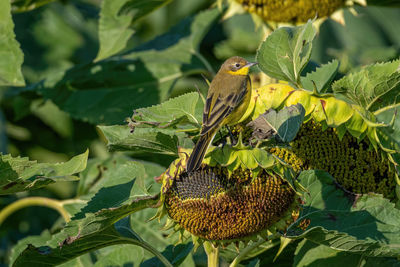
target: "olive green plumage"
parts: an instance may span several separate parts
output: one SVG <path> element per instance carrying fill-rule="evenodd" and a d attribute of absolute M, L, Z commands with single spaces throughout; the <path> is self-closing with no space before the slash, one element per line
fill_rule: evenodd
<path fill-rule="evenodd" d="M 248 74 L 249 68 L 256 63 L 250 63 L 243 58 L 235 56 L 226 60 L 212 81 L 209 89 L 203 113 L 203 122 L 200 137 L 193 150 L 188 160 L 187 167 L 187 171 L 190 172 L 200 168 L 202 161 L 209 146 L 217 131 L 224 125 L 228 125 L 235 124 L 243 115 L 249 105 L 251 93 L 251 83 Z"/>

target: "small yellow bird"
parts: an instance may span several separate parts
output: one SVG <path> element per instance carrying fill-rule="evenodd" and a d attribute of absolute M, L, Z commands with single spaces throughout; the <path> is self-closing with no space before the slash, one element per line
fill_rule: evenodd
<path fill-rule="evenodd" d="M 249 68 L 257 63 L 249 62 L 243 58 L 236 56 L 230 58 L 225 61 L 211 83 L 208 93 L 203 113 L 203 122 L 200 134 L 200 138 L 196 144 L 188 160 L 186 170 L 190 172 L 200 168 L 202 162 L 206 152 L 217 131 L 223 126 L 235 124 L 244 114 L 250 102 L 251 90 L 251 81 L 249 75 Z"/>

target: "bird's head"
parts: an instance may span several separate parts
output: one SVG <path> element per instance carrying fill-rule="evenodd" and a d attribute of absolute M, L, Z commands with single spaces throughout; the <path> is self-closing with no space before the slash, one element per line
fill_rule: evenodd
<path fill-rule="evenodd" d="M 249 68 L 252 66 L 257 64 L 258 63 L 249 62 L 245 59 L 241 57 L 235 56 L 226 60 L 222 66 L 220 71 L 231 74 L 232 75 L 247 75 L 249 72 Z"/>

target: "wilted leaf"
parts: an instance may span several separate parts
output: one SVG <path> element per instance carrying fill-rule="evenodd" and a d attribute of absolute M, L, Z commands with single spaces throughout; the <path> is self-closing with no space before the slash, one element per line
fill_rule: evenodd
<path fill-rule="evenodd" d="M 21 72 L 21 66 L 23 62 L 23 54 L 15 37 L 14 30 L 14 24 L 12 20 L 11 13 L 11 5 L 9 0 L 0 1 L 0 68 L 0 86 L 24 86 L 25 82 Z"/>
<path fill-rule="evenodd" d="M 304 25 L 296 27 L 283 27 L 276 30 L 268 36 L 266 40 L 261 45 L 256 56 L 260 69 L 269 76 L 280 80 L 284 80 L 292 83 L 296 85 L 300 85 L 300 73 L 307 64 L 311 54 L 312 46 L 312 42 L 315 36 L 316 32 L 311 20 Z"/>
<path fill-rule="evenodd" d="M 334 83 L 332 87 L 334 92 L 342 94 L 357 104 L 372 112 L 400 102 L 400 59 L 392 62 L 372 65 L 365 67 L 357 72 L 349 74 Z"/>
<path fill-rule="evenodd" d="M 306 238 L 315 243 L 327 246 L 331 248 L 347 252 L 362 254 L 371 257 L 396 257 L 400 255 L 400 223 L 400 211 L 394 207 L 394 204 L 380 196 L 370 195 L 362 196 L 358 198 L 353 195 L 346 194 L 336 186 L 332 177 L 327 173 L 323 171 L 303 171 L 299 177 L 299 181 L 308 191 L 304 196 L 305 203 L 300 215 L 295 224 L 291 225 L 288 229 L 287 236 L 294 238 Z"/>
<path fill-rule="evenodd" d="M 275 110 L 271 109 L 266 112 L 262 114 L 256 119 L 247 125 L 253 129 L 253 137 L 260 140 L 269 138 L 272 136 L 277 135 L 281 141 L 286 142 L 291 142 L 296 136 L 302 124 L 305 114 L 305 110 L 301 104 L 296 104 L 282 109 L 277 112 Z"/>
<path fill-rule="evenodd" d="M 301 77 L 301 83 L 304 89 L 311 91 L 315 90 L 314 89 L 314 82 L 318 93 L 327 93 L 334 78 L 337 73 L 339 67 L 339 63 L 337 60 L 333 60 L 333 61 L 329 63 L 317 68 L 314 72 L 307 73 L 306 77 Z"/>
<path fill-rule="evenodd" d="M 99 35 L 100 49 L 95 60 L 98 61 L 116 54 L 125 48 L 129 39 L 135 32 L 131 27 L 134 22 L 166 4 L 172 1 L 170 0 L 154 0 L 150 1 L 136 0 L 104 0 L 101 7 L 99 25 Z"/>
<path fill-rule="evenodd" d="M 67 162 L 54 164 L 50 163 L 36 163 L 35 161 L 31 161 L 27 158 L 16 157 L 14 158 L 9 155 L 0 156 L 0 195 L 9 194 L 24 191 L 33 190 L 58 181 L 73 180 L 79 179 L 73 175 L 80 172 L 85 169 L 88 155 L 88 150 L 84 153 L 74 157 Z"/>

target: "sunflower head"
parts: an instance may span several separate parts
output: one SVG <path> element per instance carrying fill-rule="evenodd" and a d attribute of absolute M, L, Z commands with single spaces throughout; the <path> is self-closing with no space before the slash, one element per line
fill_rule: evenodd
<path fill-rule="evenodd" d="M 384 147 L 379 138 L 378 129 L 370 121 L 374 121 L 374 117 L 359 106 L 338 99 L 330 95 L 316 95 L 308 91 L 294 88 L 285 84 L 272 84 L 255 89 L 253 93 L 254 107 L 251 118 L 255 119 L 267 109 L 274 109 L 279 110 L 286 106 L 299 103 L 305 108 L 305 119 L 302 126 L 295 139 L 289 144 L 277 144 L 265 149 L 288 164 L 297 172 L 310 169 L 319 169 L 327 171 L 335 178 L 338 183 L 348 190 L 355 193 L 366 193 L 373 192 L 381 194 L 390 199 L 395 199 L 395 190 L 398 178 L 392 154 Z M 246 127 L 241 131 L 246 132 Z"/>
<path fill-rule="evenodd" d="M 254 154 L 251 150 L 228 148 L 223 149 L 215 148 L 205 160 L 202 168 L 188 174 L 184 167 L 187 158 L 184 154 L 181 158 L 172 163 L 170 167 L 161 177 L 163 184 L 162 198 L 163 204 L 162 208 L 179 228 L 189 232 L 194 236 L 203 240 L 209 240 L 224 244 L 232 242 L 248 240 L 257 236 L 266 237 L 268 231 L 284 230 L 289 223 L 293 222 L 293 215 L 298 209 L 299 198 L 290 181 L 282 178 L 283 170 L 275 161 L 267 170 L 255 162 L 259 156 Z M 226 154 L 221 156 L 224 149 Z M 270 160 L 274 160 L 270 154 Z"/>
<path fill-rule="evenodd" d="M 259 15 L 264 21 L 283 22 L 305 22 L 316 17 L 320 18 L 325 17 L 330 15 L 338 9 L 344 6 L 346 0 L 289 0 L 285 1 L 277 0 L 235 0 L 248 12 Z"/>

